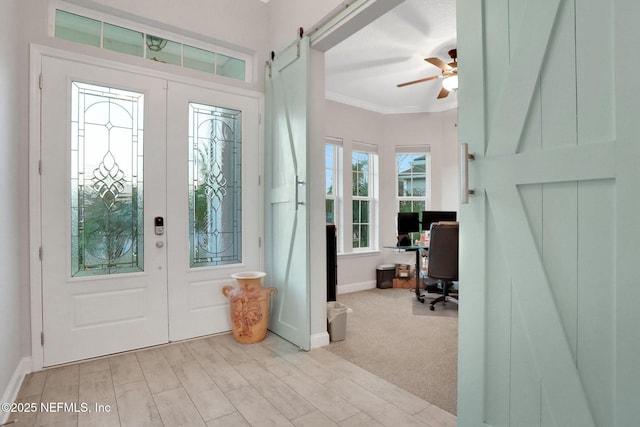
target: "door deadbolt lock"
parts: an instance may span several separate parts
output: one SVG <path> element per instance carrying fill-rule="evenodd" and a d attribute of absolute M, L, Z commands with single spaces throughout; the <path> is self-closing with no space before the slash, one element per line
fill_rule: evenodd
<path fill-rule="evenodd" d="M 164 218 L 160 216 L 158 216 L 154 218 L 154 233 L 159 236 L 164 235 L 165 230 L 164 227 Z"/>

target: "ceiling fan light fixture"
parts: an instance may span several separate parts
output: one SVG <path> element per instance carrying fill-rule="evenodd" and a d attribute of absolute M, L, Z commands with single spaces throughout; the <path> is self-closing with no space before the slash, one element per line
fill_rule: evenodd
<path fill-rule="evenodd" d="M 452 75 L 447 77 L 443 79 L 442 84 L 443 88 L 444 88 L 449 91 L 456 91 L 458 88 L 458 78 L 457 73 L 456 75 Z"/>

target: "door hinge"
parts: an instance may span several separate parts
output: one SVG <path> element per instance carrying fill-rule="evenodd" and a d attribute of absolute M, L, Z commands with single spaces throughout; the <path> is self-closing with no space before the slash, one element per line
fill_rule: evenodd
<path fill-rule="evenodd" d="M 262 239 L 260 236 L 258 239 L 258 245 L 260 249 L 262 246 Z"/>
<path fill-rule="evenodd" d="M 39 76 L 39 80 L 38 85 L 39 85 L 39 89 L 43 89 L 43 76 L 41 73 Z"/>
<path fill-rule="evenodd" d="M 42 261 L 43 257 L 43 250 L 42 246 L 40 246 L 38 252 L 39 260 Z"/>
<path fill-rule="evenodd" d="M 258 175 L 258 186 L 261 186 L 261 175 Z"/>
<path fill-rule="evenodd" d="M 42 162 L 40 159 L 38 162 L 38 171 L 39 175 L 42 175 Z"/>
<path fill-rule="evenodd" d="M 40 334 L 41 340 L 41 346 L 44 346 L 45 339 L 44 336 L 44 332 L 41 332 L 41 336 Z"/>
<path fill-rule="evenodd" d="M 258 124 L 261 124 L 262 122 L 262 114 L 258 114 Z"/>

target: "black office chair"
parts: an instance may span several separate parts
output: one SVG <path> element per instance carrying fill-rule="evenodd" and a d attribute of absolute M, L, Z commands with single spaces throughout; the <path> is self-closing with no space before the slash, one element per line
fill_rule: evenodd
<path fill-rule="evenodd" d="M 439 222 L 431 225 L 428 261 L 427 276 L 424 282 L 426 291 L 430 293 L 440 293 L 441 295 L 430 301 L 430 310 L 434 310 L 434 305 L 439 302 L 445 303 L 448 301 L 458 303 L 458 296 L 457 291 L 453 292 L 453 282 L 458 280 L 459 224 L 456 222 Z M 424 304 L 424 296 L 422 293 L 418 298 Z"/>

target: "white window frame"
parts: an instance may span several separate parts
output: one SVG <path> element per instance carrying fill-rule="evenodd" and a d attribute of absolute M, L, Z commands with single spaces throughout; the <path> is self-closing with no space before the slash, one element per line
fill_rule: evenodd
<path fill-rule="evenodd" d="M 377 251 L 379 247 L 378 228 L 379 190 L 379 169 L 378 165 L 379 161 L 377 146 L 372 144 L 354 141 L 352 145 L 352 150 L 350 158 L 350 166 L 349 173 L 351 178 L 353 167 L 353 155 L 356 153 L 364 153 L 369 155 L 368 196 L 353 196 L 353 182 L 351 182 L 351 187 L 349 193 L 349 199 L 348 203 L 345 196 L 345 202 L 349 204 L 352 212 L 353 200 L 369 201 L 369 227 L 368 246 L 355 248 L 353 246 L 353 211 L 349 217 L 349 226 L 345 225 L 345 235 L 348 230 L 350 236 L 348 243 L 352 253 Z M 347 239 L 345 237 L 345 244 Z"/>
<path fill-rule="evenodd" d="M 332 165 L 328 168 L 325 163 L 325 172 L 330 168 L 333 178 L 333 194 L 330 195 L 326 193 L 326 182 L 325 185 L 325 200 L 332 200 L 334 208 L 334 221 L 337 231 L 337 252 L 342 254 L 344 246 L 344 233 L 342 233 L 343 217 L 343 159 L 343 142 L 341 138 L 326 137 L 325 142 L 325 156 L 327 147 L 332 147 L 333 151 Z"/>
<path fill-rule="evenodd" d="M 402 201 L 420 202 L 424 201 L 425 205 L 425 210 L 429 210 L 431 207 L 431 184 L 432 180 L 431 173 L 431 164 L 430 145 L 417 145 L 415 146 L 396 146 L 394 158 L 395 168 L 395 182 L 396 202 L 397 210 L 400 211 L 400 205 Z M 398 170 L 398 155 L 406 155 L 408 154 L 423 156 L 425 156 L 425 193 L 424 197 L 408 196 L 401 196 L 399 193 L 398 183 L 400 176 L 400 170 Z"/>

